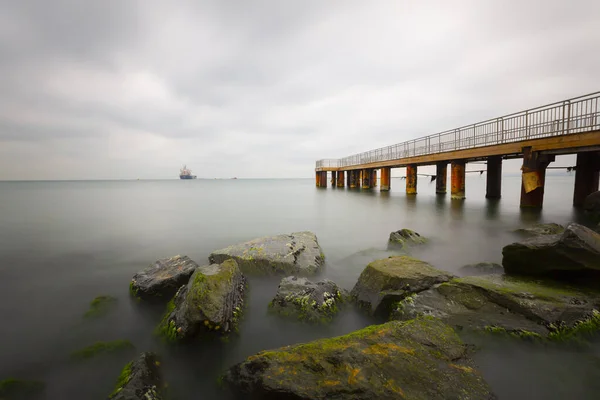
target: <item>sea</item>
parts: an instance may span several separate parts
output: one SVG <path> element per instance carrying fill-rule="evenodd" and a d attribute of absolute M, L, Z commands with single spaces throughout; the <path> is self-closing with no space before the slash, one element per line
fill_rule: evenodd
<path fill-rule="evenodd" d="M 485 175 L 467 174 L 465 200 L 451 200 L 449 195 L 435 195 L 435 184 L 426 177 L 418 177 L 418 196 L 406 196 L 404 180 L 393 177 L 390 192 L 352 190 L 341 188 L 316 188 L 314 179 L 234 179 L 86 181 L 0 181 L 0 380 L 10 377 L 45 381 L 44 399 L 105 399 L 113 389 L 122 367 L 143 350 L 159 353 L 170 396 L 178 400 L 224 398 L 216 383 L 219 376 L 234 364 L 259 351 L 348 333 L 379 321 L 349 307 L 328 326 L 309 326 L 268 314 L 267 305 L 277 290 L 279 278 L 250 278 L 246 309 L 238 333 L 225 341 L 200 341 L 182 346 L 167 346 L 153 334 L 165 308 L 133 301 L 127 290 L 133 275 L 157 259 L 185 254 L 200 264 L 207 264 L 211 251 L 262 236 L 302 231 L 314 231 L 327 259 L 323 275 L 350 291 L 367 263 L 393 254 L 386 249 L 389 233 L 407 227 L 429 238 L 429 244 L 411 249 L 411 255 L 455 274 L 462 265 L 480 262 L 502 262 L 502 247 L 519 239 L 513 230 L 541 222 L 592 224 L 572 206 L 574 176 L 563 172 L 548 176 L 543 210 L 519 209 L 520 176 L 504 176 L 501 200 L 485 200 Z M 473 360 L 499 399 L 600 399 L 600 342 L 585 348 L 547 348 L 519 342 L 491 339 L 475 351 Z M 97 341 L 131 340 L 136 350 L 95 357 L 88 360 L 74 360 L 70 353 Z M 99 318 L 84 318 L 91 300 L 104 294 L 118 299 L 113 311 Z"/>

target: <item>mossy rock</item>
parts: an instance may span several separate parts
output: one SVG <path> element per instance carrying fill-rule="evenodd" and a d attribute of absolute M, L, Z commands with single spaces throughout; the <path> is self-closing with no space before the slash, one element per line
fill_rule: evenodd
<path fill-rule="evenodd" d="M 436 269 L 426 262 L 407 256 L 396 256 L 372 262 L 364 269 L 351 292 L 351 297 L 362 307 L 374 314 L 388 315 L 392 304 L 411 294 L 425 290 L 438 283 L 445 282 L 452 278 L 452 274 Z"/>
<path fill-rule="evenodd" d="M 396 303 L 392 315 L 393 319 L 407 320 L 422 315 L 431 315 L 439 318 L 452 325 L 477 330 L 487 330 L 491 327 L 501 332 L 506 332 L 519 336 L 529 333 L 556 341 L 560 337 L 576 337 L 589 336 L 594 331 L 598 330 L 599 321 L 597 311 L 600 307 L 600 294 L 593 292 L 576 289 L 554 281 L 544 281 L 493 275 L 487 276 L 458 278 L 412 296 Z"/>
<path fill-rule="evenodd" d="M 44 391 L 45 385 L 43 382 L 17 379 L 13 378 L 8 378 L 0 381 L 0 399 L 5 400 L 22 400 L 35 399 L 40 397 Z"/>
<path fill-rule="evenodd" d="M 166 302 L 173 297 L 179 288 L 188 283 L 191 276 L 199 266 L 187 256 L 178 255 L 170 258 L 160 259 L 156 261 L 143 270 L 135 274 L 130 282 L 129 289 L 131 295 L 136 298 L 144 300 L 150 300 Z"/>
<path fill-rule="evenodd" d="M 274 350 L 261 352 L 232 367 L 224 376 L 224 385 L 240 398 L 285 399 L 327 399 L 331 398 L 372 399 L 396 399 L 400 398 L 417 399 L 490 399 L 494 398 L 488 386 L 467 357 L 466 348 L 452 328 L 436 319 L 426 317 L 404 322 L 395 321 L 381 325 L 371 326 L 344 336 L 319 340 L 305 344 L 289 346 Z"/>
<path fill-rule="evenodd" d="M 75 351 L 71 353 L 71 358 L 77 360 L 83 360 L 92 358 L 101 355 L 111 354 L 125 352 L 135 349 L 135 347 L 130 341 L 126 340 L 114 340 L 116 341 L 104 342 L 97 342 L 91 345 L 79 350 Z"/>
<path fill-rule="evenodd" d="M 342 289 L 338 287 L 335 283 L 327 279 L 316 282 L 311 282 L 306 278 L 291 276 L 282 279 L 277 292 L 274 298 L 269 304 L 270 311 L 281 316 L 311 323 L 329 323 L 339 311 L 347 296 Z"/>
<path fill-rule="evenodd" d="M 422 236 L 418 233 L 409 229 L 402 229 L 397 231 L 390 233 L 388 241 L 388 248 L 393 249 L 401 249 L 411 245 L 415 245 L 427 243 L 428 239 Z"/>
<path fill-rule="evenodd" d="M 499 274 L 503 274 L 504 272 L 502 265 L 496 263 L 486 262 L 479 262 L 481 263 L 469 264 L 464 266 L 459 269 L 459 275 L 465 276 L 476 275 L 484 275 Z"/>
<path fill-rule="evenodd" d="M 115 297 L 109 296 L 99 296 L 91 301 L 89 310 L 83 316 L 87 318 L 104 316 L 116 307 L 118 301 Z"/>
<path fill-rule="evenodd" d="M 212 252 L 209 257 L 210 263 L 221 263 L 228 259 L 235 259 L 243 273 L 250 275 L 290 275 L 309 276 L 318 273 L 324 266 L 325 257 L 314 233 L 310 232 L 297 232 L 289 234 L 258 238 L 247 242 L 234 245 Z"/>
<path fill-rule="evenodd" d="M 177 341 L 204 334 L 213 335 L 225 334 L 236 329 L 244 303 L 243 298 L 246 284 L 246 280 L 235 260 L 229 259 L 220 264 L 212 264 L 208 266 L 199 267 L 192 276 L 188 284 L 179 290 L 172 301 L 168 303 L 166 312 L 156 331 L 158 335 L 169 341 Z"/>
<path fill-rule="evenodd" d="M 154 353 L 144 352 L 135 360 L 125 365 L 118 378 L 114 391 L 109 395 L 109 399 L 114 400 L 159 400 L 163 399 L 165 384 L 161 372 L 160 361 Z"/>
<path fill-rule="evenodd" d="M 536 236 L 551 235 L 560 234 L 565 231 L 565 227 L 559 224 L 553 223 L 542 223 L 536 224 L 526 227 L 515 230 L 515 232 L 526 236 Z"/>

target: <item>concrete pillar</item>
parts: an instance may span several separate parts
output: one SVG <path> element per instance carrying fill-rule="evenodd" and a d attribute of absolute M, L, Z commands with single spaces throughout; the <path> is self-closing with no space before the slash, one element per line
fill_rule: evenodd
<path fill-rule="evenodd" d="M 465 160 L 456 160 L 451 162 L 451 199 L 465 199 Z"/>
<path fill-rule="evenodd" d="M 436 194 L 446 194 L 447 190 L 446 186 L 447 182 L 447 162 L 440 162 L 436 164 Z"/>
<path fill-rule="evenodd" d="M 554 155 L 543 155 L 537 152 L 533 152 L 531 147 L 524 147 L 523 152 L 522 181 L 520 207 L 542 208 L 543 203 L 546 168 L 550 162 L 554 161 Z"/>
<path fill-rule="evenodd" d="M 332 188 L 333 188 L 337 187 L 337 183 L 336 178 L 337 176 L 335 171 L 332 171 L 331 176 L 331 182 Z"/>
<path fill-rule="evenodd" d="M 316 187 L 320 187 L 320 173 L 319 171 L 315 171 L 315 177 L 316 183 Z"/>
<path fill-rule="evenodd" d="M 362 189 L 371 189 L 372 187 L 372 180 L 373 174 L 371 169 L 365 169 L 361 171 L 362 173 Z"/>
<path fill-rule="evenodd" d="M 486 187 L 486 198 L 497 199 L 501 198 L 501 188 L 502 166 L 502 156 L 490 156 L 487 160 Z"/>
<path fill-rule="evenodd" d="M 344 187 L 345 179 L 344 175 L 345 175 L 344 171 L 337 171 L 337 187 L 341 187 L 342 188 Z"/>
<path fill-rule="evenodd" d="M 389 191 L 391 186 L 391 168 L 389 167 L 383 167 L 381 170 L 381 174 L 380 191 Z"/>
<path fill-rule="evenodd" d="M 372 179 L 371 181 L 372 187 L 377 187 L 377 171 L 378 170 L 374 169 L 372 171 Z"/>
<path fill-rule="evenodd" d="M 325 171 L 317 171 L 316 174 L 316 186 L 319 187 L 327 187 L 327 172 Z"/>
<path fill-rule="evenodd" d="M 573 203 L 574 207 L 582 207 L 585 199 L 588 195 L 598 190 L 599 186 L 600 170 L 600 152 L 584 152 L 577 154 L 576 170 Z"/>
<path fill-rule="evenodd" d="M 417 193 L 417 166 L 413 164 L 409 165 L 407 165 L 406 170 L 406 194 L 409 195 L 416 195 Z"/>
<path fill-rule="evenodd" d="M 357 170 L 352 170 L 348 173 L 350 180 L 349 188 L 358 188 L 359 186 L 360 181 L 359 180 L 359 171 Z"/>

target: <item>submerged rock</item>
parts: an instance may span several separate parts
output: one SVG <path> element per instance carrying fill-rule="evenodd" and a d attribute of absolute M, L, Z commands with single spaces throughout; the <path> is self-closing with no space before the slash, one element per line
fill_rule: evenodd
<path fill-rule="evenodd" d="M 224 382 L 239 398 L 252 399 L 419 399 L 490 399 L 494 397 L 485 381 L 473 367 L 466 355 L 466 348 L 451 327 L 434 318 L 421 318 L 406 322 L 393 321 L 382 325 L 371 326 L 344 336 L 285 347 L 270 351 L 264 351 L 249 357 L 243 362 L 231 368 L 224 377 Z"/>
<path fill-rule="evenodd" d="M 488 262 L 481 262 L 474 264 L 469 264 L 464 266 L 459 269 L 459 275 L 465 276 L 470 275 L 481 275 L 500 274 L 504 274 L 504 268 L 500 264 Z"/>
<path fill-rule="evenodd" d="M 89 359 L 99 355 L 116 353 L 130 351 L 136 348 L 134 346 L 130 341 L 126 340 L 117 340 L 109 342 L 97 342 L 91 345 L 79 350 L 75 351 L 71 353 L 71 358 L 79 360 Z"/>
<path fill-rule="evenodd" d="M 600 191 L 595 191 L 597 192 L 592 193 L 585 198 L 584 202 L 583 207 L 586 213 L 596 220 L 600 220 Z"/>
<path fill-rule="evenodd" d="M 375 314 L 386 314 L 391 304 L 398 301 L 411 294 L 426 290 L 435 284 L 447 281 L 453 278 L 451 274 L 436 269 L 426 262 L 407 256 L 396 256 L 372 262 L 364 269 L 351 292 L 351 297 L 356 300 L 358 304 Z"/>
<path fill-rule="evenodd" d="M 388 248 L 402 248 L 409 245 L 426 243 L 427 239 L 422 236 L 418 233 L 408 229 L 403 229 L 393 232 L 391 232 L 389 237 L 388 244 Z"/>
<path fill-rule="evenodd" d="M 517 229 L 515 232 L 525 235 L 530 236 L 554 235 L 563 233 L 565 229 L 563 226 L 555 223 L 544 223 L 542 224 L 536 224 L 528 227 L 522 228 Z"/>
<path fill-rule="evenodd" d="M 117 303 L 117 299 L 111 296 L 99 296 L 90 302 L 90 308 L 84 315 L 86 318 L 103 316 L 116 307 Z"/>
<path fill-rule="evenodd" d="M 212 264 L 208 266 L 199 267 L 190 279 L 188 284 L 180 289 L 172 301 L 168 304 L 166 313 L 157 330 L 158 334 L 171 341 L 189 338 L 204 333 L 226 333 L 236 328 L 243 304 L 243 298 L 246 280 L 239 268 L 235 260 L 227 260 L 220 264 Z"/>
<path fill-rule="evenodd" d="M 235 259 L 243 272 L 249 274 L 259 275 L 290 274 L 307 276 L 312 275 L 320 271 L 324 264 L 324 255 L 313 232 L 297 232 L 286 235 L 280 235 L 269 237 L 263 237 L 215 251 L 209 257 L 210 263 L 220 263 L 228 259 Z"/>
<path fill-rule="evenodd" d="M 553 338 L 564 336 L 565 332 L 574 332 L 580 329 L 582 322 L 595 320 L 596 310 L 600 308 L 600 294 L 592 292 L 585 292 L 567 287 L 563 284 L 549 281 L 545 282 L 528 280 L 505 276 L 492 275 L 488 276 L 457 278 L 406 298 L 396 304 L 392 313 L 392 319 L 408 320 L 419 316 L 428 315 L 436 317 L 454 326 L 475 329 L 501 328 L 506 331 L 518 334 L 531 334 Z"/>
<path fill-rule="evenodd" d="M 283 316 L 296 318 L 302 321 L 311 322 L 329 322 L 338 311 L 344 297 L 343 292 L 333 281 L 327 279 L 316 282 L 312 282 L 305 278 L 292 276 L 282 279 L 277 292 L 274 298 L 268 306 L 271 311 Z"/>
<path fill-rule="evenodd" d="M 129 363 L 124 367 L 119 377 L 114 391 L 108 398 L 112 400 L 159 400 L 163 398 L 161 394 L 165 385 L 164 385 L 160 367 L 160 363 L 155 353 L 143 352 L 136 360 Z"/>
<path fill-rule="evenodd" d="M 600 235 L 592 230 L 576 223 L 571 223 L 562 234 L 535 237 L 519 242 L 508 245 L 503 248 L 503 265 L 506 273 L 526 275 L 542 275 L 560 272 L 600 271 Z"/>
<path fill-rule="evenodd" d="M 44 391 L 46 385 L 42 382 L 10 378 L 0 381 L 0 399 L 7 400 L 21 400 L 38 399 Z"/>
<path fill-rule="evenodd" d="M 158 260 L 143 270 L 135 274 L 130 284 L 130 292 L 136 297 L 144 299 L 160 299 L 167 301 L 174 295 L 181 286 L 186 284 L 198 266 L 197 264 L 188 257 L 178 255 L 170 258 Z"/>

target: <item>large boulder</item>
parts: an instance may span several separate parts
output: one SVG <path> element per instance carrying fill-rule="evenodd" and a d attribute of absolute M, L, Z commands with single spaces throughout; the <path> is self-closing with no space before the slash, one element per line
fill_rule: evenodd
<path fill-rule="evenodd" d="M 276 295 L 269 305 L 269 310 L 283 316 L 295 318 L 302 321 L 314 323 L 325 322 L 329 322 L 338 312 L 340 307 L 344 300 L 344 291 L 337 286 L 333 281 L 325 279 L 317 282 L 311 282 L 307 278 L 291 276 L 283 278 L 278 288 Z"/>
<path fill-rule="evenodd" d="M 167 306 L 167 311 L 157 330 L 158 334 L 170 341 L 182 340 L 202 334 L 220 334 L 229 332 L 236 328 L 243 304 L 243 298 L 246 281 L 235 260 L 226 260 L 221 264 L 216 264 L 200 267 L 194 272 L 187 285 L 180 288 L 174 298 Z"/>
<path fill-rule="evenodd" d="M 600 220 L 600 191 L 595 191 L 597 192 L 592 193 L 585 198 L 583 207 L 586 212 L 596 220 Z"/>
<path fill-rule="evenodd" d="M 423 244 L 427 242 L 427 239 L 418 233 L 413 231 L 409 229 L 403 229 L 390 233 L 388 241 L 388 249 L 400 249 L 410 245 Z"/>
<path fill-rule="evenodd" d="M 198 266 L 197 264 L 188 257 L 179 255 L 169 258 L 159 259 L 145 269 L 135 274 L 130 283 L 130 291 L 133 296 L 143 299 L 157 299 L 167 301 L 172 298 L 179 288 L 187 283 Z"/>
<path fill-rule="evenodd" d="M 434 316 L 454 326 L 463 328 L 492 330 L 499 329 L 517 334 L 559 339 L 567 335 L 577 334 L 581 330 L 588 331 L 600 329 L 600 320 L 596 311 L 600 306 L 600 297 L 598 293 L 578 290 L 567 287 L 563 284 L 551 281 L 536 281 L 505 276 L 491 275 L 487 276 L 457 278 L 406 298 L 396 304 L 392 314 L 392 319 L 408 320 L 425 315 Z"/>
<path fill-rule="evenodd" d="M 281 274 L 306 276 L 316 274 L 324 264 L 324 256 L 315 234 L 311 232 L 297 232 L 289 234 L 258 238 L 244 243 L 234 245 L 212 252 L 209 257 L 210 263 L 220 263 L 228 259 L 235 259 L 244 273 L 256 275 L 268 275 Z"/>
<path fill-rule="evenodd" d="M 592 230 L 576 223 L 571 223 L 562 234 L 541 236 L 535 237 L 508 245 L 503 248 L 503 265 L 506 273 L 525 275 L 541 275 L 565 272 L 570 273 L 584 271 L 593 271 L 600 272 L 600 235 Z"/>
<path fill-rule="evenodd" d="M 407 296 L 427 289 L 436 284 L 450 280 L 452 277 L 449 273 L 436 269 L 426 262 L 407 256 L 397 256 L 375 261 L 367 265 L 360 276 L 350 295 L 359 305 L 374 314 L 384 314 L 388 313 L 391 305 Z"/>
<path fill-rule="evenodd" d="M 552 235 L 559 234 L 563 233 L 565 229 L 564 226 L 554 223 L 539 223 L 541 224 L 536 224 L 526 227 L 517 229 L 516 232 L 525 236 L 531 236 Z"/>
<path fill-rule="evenodd" d="M 108 398 L 112 400 L 159 400 L 163 398 L 161 394 L 165 386 L 163 380 L 160 368 L 160 363 L 154 353 L 144 352 L 135 360 L 127 364 L 123 369 L 119 377 L 114 391 Z"/>
<path fill-rule="evenodd" d="M 224 377 L 224 382 L 238 398 L 251 399 L 401 399 L 490 399 L 495 398 L 486 383 L 467 357 L 466 348 L 451 327 L 434 318 L 420 318 L 406 322 L 393 321 L 382 325 L 371 326 L 344 336 L 319 340 L 305 344 L 293 345 L 270 351 L 263 351 L 232 367 Z"/>

